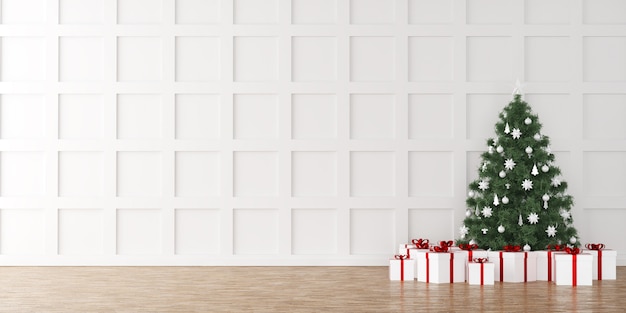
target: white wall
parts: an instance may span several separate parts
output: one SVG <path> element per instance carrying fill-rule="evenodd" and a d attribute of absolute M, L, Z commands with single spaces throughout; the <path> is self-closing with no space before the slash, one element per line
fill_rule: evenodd
<path fill-rule="evenodd" d="M 602 242 L 620 251 L 620 264 L 626 264 L 626 123 L 626 0 L 188 0 L 1 0 L 0 97 L 0 264 L 128 264 L 383 265 L 399 244 L 411 238 L 454 239 L 464 215 L 466 186 L 476 176 L 479 156 L 492 132 L 499 110 L 509 102 L 516 77 L 524 81 L 526 98 L 540 116 L 576 203 L 573 216 L 583 242 Z"/>

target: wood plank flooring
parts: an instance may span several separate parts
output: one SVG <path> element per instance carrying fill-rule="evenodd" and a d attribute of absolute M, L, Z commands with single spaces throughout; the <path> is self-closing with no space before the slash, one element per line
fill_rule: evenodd
<path fill-rule="evenodd" d="M 545 282 L 519 283 L 498 283 L 494 286 L 470 286 L 464 283 L 448 284 L 434 284 L 388 281 L 388 267 L 0 267 L 0 312 L 540 312 L 626 312 L 626 267 L 618 267 L 617 281 L 594 281 L 591 287 L 567 287 Z"/>

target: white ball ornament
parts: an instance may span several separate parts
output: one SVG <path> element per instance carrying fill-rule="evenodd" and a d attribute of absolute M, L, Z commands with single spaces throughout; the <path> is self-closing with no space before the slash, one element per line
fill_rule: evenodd
<path fill-rule="evenodd" d="M 531 154 L 533 151 L 532 147 L 528 146 L 529 147 L 526 147 L 525 151 L 527 154 Z"/>
<path fill-rule="evenodd" d="M 469 198 L 470 197 L 474 197 L 475 195 L 474 191 L 470 190 L 468 193 Z"/>
<path fill-rule="evenodd" d="M 541 168 L 541 169 L 544 173 L 549 171 L 549 166 L 547 165 L 543 165 Z"/>
<path fill-rule="evenodd" d="M 546 201 L 550 200 L 550 196 L 548 194 L 544 194 L 542 197 L 543 202 L 544 201 Z"/>
<path fill-rule="evenodd" d="M 533 138 L 538 141 L 541 140 L 541 135 L 538 133 L 534 135 Z"/>
<path fill-rule="evenodd" d="M 531 251 L 531 246 L 527 244 L 523 246 L 523 250 L 527 252 Z"/>
<path fill-rule="evenodd" d="M 532 119 L 531 119 L 527 117 L 524 121 L 524 122 L 526 125 L 530 125 L 532 123 Z"/>
<path fill-rule="evenodd" d="M 472 212 L 470 210 L 466 210 L 466 214 L 465 212 L 466 217 L 468 217 L 472 215 Z"/>
<path fill-rule="evenodd" d="M 577 238 L 572 236 L 573 237 L 570 237 L 569 241 L 571 244 L 575 244 L 577 242 Z"/>
<path fill-rule="evenodd" d="M 508 204 L 509 202 L 509 198 L 505 196 L 501 199 L 501 202 L 504 204 Z"/>
<path fill-rule="evenodd" d="M 505 227 L 502 225 L 500 225 L 497 229 L 499 233 L 504 233 L 505 231 Z"/>
<path fill-rule="evenodd" d="M 505 149 L 501 146 L 497 146 L 496 150 L 498 153 L 502 153 L 504 150 Z"/>
<path fill-rule="evenodd" d="M 506 177 L 506 172 L 502 171 L 499 172 L 499 177 L 502 178 Z"/>

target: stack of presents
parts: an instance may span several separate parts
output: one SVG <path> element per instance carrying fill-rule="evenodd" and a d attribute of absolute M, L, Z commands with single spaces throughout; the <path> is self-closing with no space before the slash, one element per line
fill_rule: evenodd
<path fill-rule="evenodd" d="M 452 241 L 442 241 L 436 244 L 431 244 L 428 239 L 413 239 L 411 243 L 400 245 L 399 254 L 390 260 L 389 273 L 390 280 L 423 282 L 428 283 L 461 283 L 466 282 L 472 285 L 493 285 L 495 281 L 504 282 L 522 282 L 543 281 L 554 282 L 558 285 L 581 286 L 591 286 L 593 280 L 616 280 L 616 250 L 605 249 L 604 244 L 587 244 L 584 249 L 555 245 L 540 251 L 525 251 L 519 246 L 506 246 L 500 251 L 489 251 L 481 249 L 476 244 L 461 244 L 456 247 Z"/>

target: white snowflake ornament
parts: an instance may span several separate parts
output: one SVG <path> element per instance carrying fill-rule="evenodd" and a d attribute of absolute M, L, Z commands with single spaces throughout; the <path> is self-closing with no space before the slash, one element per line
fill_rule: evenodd
<path fill-rule="evenodd" d="M 571 218 L 571 213 L 569 211 L 565 210 L 561 210 L 560 215 L 563 219 L 565 221 L 566 221 Z"/>
<path fill-rule="evenodd" d="M 516 164 L 513 160 L 512 158 L 505 160 L 504 165 L 505 169 L 509 170 L 513 170 Z"/>
<path fill-rule="evenodd" d="M 483 191 L 487 190 L 489 187 L 489 181 L 481 180 L 479 183 L 479 184 L 478 188 L 482 190 Z"/>
<path fill-rule="evenodd" d="M 533 212 L 528 215 L 527 219 L 530 224 L 537 224 L 539 219 L 539 218 L 538 214 Z"/>
<path fill-rule="evenodd" d="M 469 232 L 469 228 L 464 225 L 462 225 L 459 230 L 459 232 L 461 235 L 462 236 L 467 235 Z"/>
<path fill-rule="evenodd" d="M 511 135 L 513 139 L 519 139 L 521 137 L 522 133 L 520 129 L 516 128 L 515 128 L 511 131 Z"/>
<path fill-rule="evenodd" d="M 549 226 L 548 226 L 545 232 L 546 232 L 548 237 L 555 237 L 557 232 L 556 227 L 551 225 Z"/>
<path fill-rule="evenodd" d="M 524 180 L 521 185 L 524 190 L 527 191 L 531 190 L 533 187 L 533 183 L 532 181 L 528 179 L 524 179 Z"/>
<path fill-rule="evenodd" d="M 561 180 L 557 177 L 553 177 L 551 180 L 551 184 L 553 187 L 557 187 L 561 185 Z"/>
<path fill-rule="evenodd" d="M 482 215 L 485 217 L 491 217 L 492 215 L 492 208 L 490 207 L 484 207 L 482 211 Z"/>

